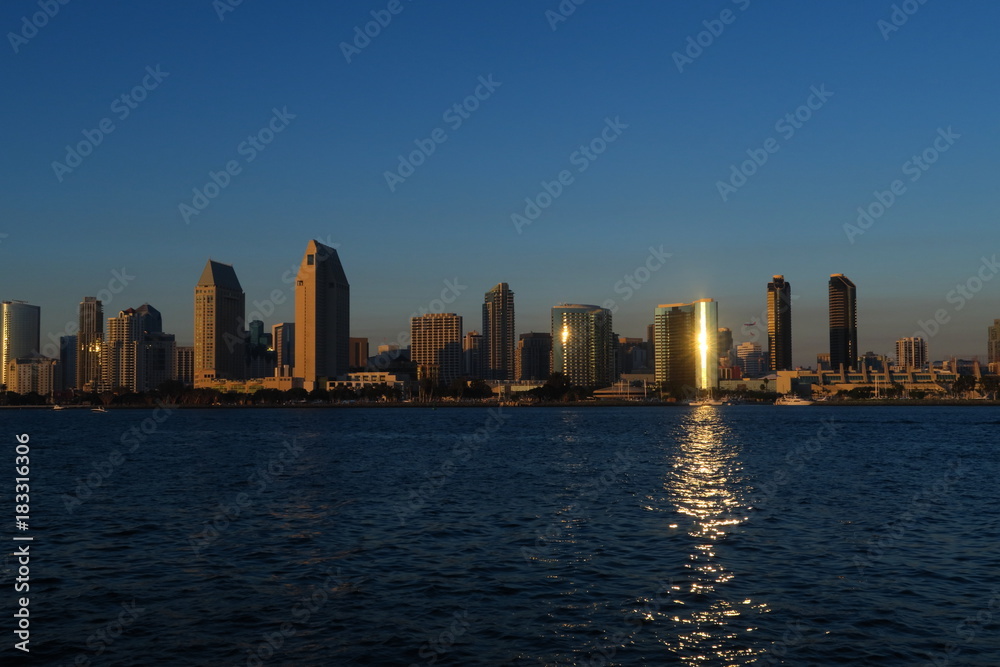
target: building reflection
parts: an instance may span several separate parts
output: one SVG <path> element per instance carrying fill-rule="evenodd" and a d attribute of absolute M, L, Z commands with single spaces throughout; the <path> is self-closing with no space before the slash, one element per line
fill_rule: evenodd
<path fill-rule="evenodd" d="M 678 447 L 665 486 L 668 499 L 679 513 L 690 518 L 680 528 L 691 538 L 691 548 L 684 566 L 685 575 L 674 583 L 675 603 L 668 612 L 676 630 L 666 641 L 672 653 L 685 664 L 737 665 L 752 664 L 763 651 L 753 648 L 755 637 L 748 636 L 756 629 L 755 617 L 769 611 L 765 603 L 746 598 L 732 599 L 737 592 L 729 585 L 735 576 L 718 554 L 722 541 L 747 519 L 749 502 L 739 482 L 741 466 L 738 448 L 720 410 L 707 405 L 689 413 L 681 425 Z"/>

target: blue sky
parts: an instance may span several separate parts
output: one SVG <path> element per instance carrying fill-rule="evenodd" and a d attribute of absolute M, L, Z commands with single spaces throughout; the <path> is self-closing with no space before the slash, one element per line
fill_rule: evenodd
<path fill-rule="evenodd" d="M 560 2 L 438 2 L 401 0 L 387 25 L 348 61 L 341 46 L 390 2 L 282 3 L 247 0 L 221 16 L 211 0 L 153 3 L 71 1 L 34 32 L 22 23 L 40 11 L 37 2 L 10 0 L 0 8 L 0 82 L 4 91 L 0 297 L 41 305 L 43 336 L 62 332 L 83 296 L 98 294 L 123 266 L 130 277 L 105 312 L 149 302 L 163 312 L 165 329 L 191 344 L 193 287 L 208 257 L 233 264 L 247 294 L 248 311 L 277 290 L 282 297 L 268 323 L 295 319 L 285 272 L 299 261 L 309 237 L 336 243 L 352 287 L 352 335 L 394 342 L 413 312 L 428 308 L 449 281 L 465 287 L 448 309 L 464 316 L 465 330 L 479 329 L 483 292 L 503 280 L 516 292 L 517 331 L 548 331 L 551 305 L 615 301 L 615 328 L 623 336 L 643 336 L 655 305 L 712 297 L 720 302 L 720 323 L 748 341 L 743 325 L 760 317 L 769 276 L 781 272 L 793 287 L 794 362 L 809 365 L 827 348 L 826 283 L 830 273 L 845 273 L 858 285 L 860 349 L 892 354 L 894 342 L 943 310 L 942 325 L 930 340 L 931 356 L 985 354 L 986 326 L 1000 316 L 992 257 L 997 251 L 997 24 L 1000 8 L 987 2 L 906 4 L 914 12 L 891 33 L 892 2 L 795 3 L 752 0 L 677 3 L 586 1 L 556 24 Z M 520 234 L 511 219 L 565 169 L 573 179 Z M 905 190 L 863 233 L 849 240 L 845 228 L 897 179 Z M 232 161 L 238 171 L 199 214 L 185 217 L 179 209 Z M 391 190 L 384 176 L 437 130 L 440 141 L 419 167 Z M 770 140 L 775 152 L 723 200 L 717 184 Z M 106 119 L 115 127 L 70 172 L 53 166 Z M 626 298 L 625 284 L 659 247 L 671 256 Z M 285 124 L 259 152 L 240 145 L 270 123 L 277 108 Z M 599 137 L 609 118 L 619 131 L 594 160 L 572 154 Z M 809 102 L 814 89 L 833 94 L 799 114 L 809 117 L 792 133 L 775 123 Z M 927 149 L 936 160 L 914 182 L 905 164 Z M 446 111 L 475 93 L 481 92 L 459 127 Z M 703 46 L 679 71 L 675 56 L 700 35 Z M 132 109 L 114 101 L 145 82 Z M 970 299 L 950 292 L 972 279 Z"/>

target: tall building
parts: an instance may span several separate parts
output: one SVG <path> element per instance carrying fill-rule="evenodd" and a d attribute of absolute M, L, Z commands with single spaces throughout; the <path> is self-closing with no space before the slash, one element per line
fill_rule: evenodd
<path fill-rule="evenodd" d="M 551 373 L 552 336 L 548 333 L 532 332 L 520 334 L 515 354 L 516 368 L 515 372 L 517 380 L 526 381 L 543 381 L 548 379 Z"/>
<path fill-rule="evenodd" d="M 145 389 L 144 357 L 142 345 L 141 317 L 131 308 L 119 312 L 117 317 L 108 318 L 106 333 L 101 348 L 101 381 L 99 387 L 99 391 L 112 391 L 121 387 L 133 392 L 139 392 Z"/>
<path fill-rule="evenodd" d="M 473 330 L 466 333 L 463 340 L 463 373 L 473 379 L 485 379 L 483 360 L 484 349 L 483 342 L 483 336 L 477 331 Z"/>
<path fill-rule="evenodd" d="M 174 380 L 177 376 L 177 348 L 174 334 L 159 332 L 145 332 L 142 338 L 142 364 L 144 372 L 144 381 L 141 387 L 141 391 L 153 391 L 166 381 Z M 140 315 L 140 326 L 142 326 L 142 319 Z"/>
<path fill-rule="evenodd" d="M 104 323 L 102 302 L 94 297 L 85 297 L 79 307 L 79 325 L 77 334 L 76 373 L 76 388 L 82 391 L 96 391 L 101 381 L 101 344 L 103 339 Z"/>
<path fill-rule="evenodd" d="M 927 345 L 925 340 L 920 337 L 906 337 L 896 341 L 896 367 L 900 370 L 904 371 L 921 370 L 926 366 L 928 359 Z"/>
<path fill-rule="evenodd" d="M 725 367 L 732 367 L 735 363 L 734 338 L 731 329 L 724 327 L 719 327 L 717 337 L 717 352 L 719 356 L 720 366 Z"/>
<path fill-rule="evenodd" d="M 992 372 L 998 372 L 993 369 L 992 364 L 1000 364 L 1000 319 L 995 319 L 993 325 L 988 328 L 988 363 Z"/>
<path fill-rule="evenodd" d="M 418 366 L 418 377 L 436 380 L 439 384 L 448 385 L 462 374 L 462 317 L 452 313 L 430 313 L 422 316 L 411 318 L 411 360 Z"/>
<path fill-rule="evenodd" d="M 766 374 L 766 357 L 761 348 L 760 344 L 748 341 L 737 346 L 737 353 L 738 363 L 741 369 L 743 378 L 759 378 Z"/>
<path fill-rule="evenodd" d="M 363 369 L 367 366 L 367 362 L 369 355 L 369 342 L 368 338 L 352 337 L 349 339 L 350 345 L 349 366 L 353 369 Z"/>
<path fill-rule="evenodd" d="M 485 294 L 485 301 L 482 308 L 484 359 L 483 358 L 486 379 L 497 380 L 513 380 L 515 376 L 515 346 L 517 341 L 515 331 L 514 294 L 506 283 L 499 283 Z"/>
<path fill-rule="evenodd" d="M 194 347 L 186 346 L 175 346 L 175 363 L 174 361 L 175 374 L 174 378 L 186 386 L 190 386 L 194 384 Z"/>
<path fill-rule="evenodd" d="M 829 316 L 830 360 L 833 371 L 839 371 L 841 367 L 857 370 L 858 366 L 857 316 L 856 285 L 843 274 L 831 274 L 829 281 Z"/>
<path fill-rule="evenodd" d="M 350 364 L 350 287 L 336 249 L 310 239 L 301 262 L 296 281 L 295 298 L 295 376 L 303 378 L 307 389 L 327 379 L 332 380 L 348 372 Z"/>
<path fill-rule="evenodd" d="M 294 368 L 294 355 L 295 327 L 294 323 L 284 322 L 272 326 L 272 347 L 275 353 L 276 376 L 291 376 Z"/>
<path fill-rule="evenodd" d="M 246 358 L 247 378 L 261 378 L 274 376 L 275 368 L 275 355 L 271 347 L 271 332 L 265 333 L 263 320 L 251 320 L 248 326 L 245 347 L 247 356 Z"/>
<path fill-rule="evenodd" d="M 60 336 L 60 379 L 57 383 L 61 389 L 66 390 L 76 387 L 76 369 L 77 339 L 76 335 Z"/>
<path fill-rule="evenodd" d="M 140 326 L 140 330 L 144 333 L 162 333 L 162 317 L 159 311 L 147 303 L 145 303 L 135 309 L 135 315 L 139 318 Z"/>
<path fill-rule="evenodd" d="M 692 389 L 701 390 L 717 388 L 719 376 L 718 371 L 719 358 L 718 347 L 718 303 L 711 299 L 703 299 L 687 304 L 665 304 L 657 307 L 654 314 L 655 356 L 654 378 L 657 384 L 664 384 L 672 390 Z"/>
<path fill-rule="evenodd" d="M 599 388 L 611 385 L 615 380 L 614 336 L 611 311 L 599 306 L 580 304 L 553 306 L 551 314 L 552 356 L 552 373 L 561 373 L 572 385 Z"/>
<path fill-rule="evenodd" d="M 38 354 L 40 349 L 40 308 L 22 301 L 2 301 L 2 320 L 0 320 L 0 335 L 2 339 L 0 343 L 0 362 L 3 366 L 0 370 L 0 384 L 8 385 L 8 364 L 13 360 L 34 354 Z"/>
<path fill-rule="evenodd" d="M 645 341 L 641 338 L 625 337 L 618 337 L 617 341 L 618 345 L 616 349 L 617 357 L 617 371 L 620 373 L 632 373 L 639 369 L 646 368 L 647 356 Z"/>
<path fill-rule="evenodd" d="M 245 375 L 246 354 L 245 347 L 245 296 L 234 269 L 231 265 L 209 260 L 195 288 L 194 339 L 194 382 L 196 386 L 210 384 L 217 379 L 243 379 Z"/>
<path fill-rule="evenodd" d="M 772 281 L 767 284 L 768 348 L 769 366 L 771 371 L 792 370 L 792 328 L 790 284 L 784 280 L 783 275 L 774 275 Z"/>

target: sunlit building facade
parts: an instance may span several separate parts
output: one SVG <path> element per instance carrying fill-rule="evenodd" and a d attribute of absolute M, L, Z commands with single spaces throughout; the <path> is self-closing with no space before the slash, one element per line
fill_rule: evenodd
<path fill-rule="evenodd" d="M 309 240 L 296 277 L 295 299 L 295 376 L 303 378 L 305 388 L 325 387 L 327 382 L 347 373 L 350 366 L 350 287 L 336 249 L 314 240 Z"/>
<path fill-rule="evenodd" d="M 194 386 L 209 386 L 217 379 L 236 380 L 244 378 L 246 369 L 245 332 L 245 296 L 234 269 L 231 265 L 209 260 L 195 288 L 194 337 Z"/>
<path fill-rule="evenodd" d="M 419 379 L 428 378 L 446 386 L 462 375 L 462 317 L 453 313 L 430 313 L 422 316 L 411 318 L 411 359 L 417 366 Z"/>
<path fill-rule="evenodd" d="M 791 291 L 790 284 L 784 280 L 783 275 L 774 275 L 771 282 L 767 284 L 768 348 L 769 367 L 771 371 L 792 370 L 792 328 L 791 305 Z"/>
<path fill-rule="evenodd" d="M 614 376 L 615 362 L 615 337 L 612 326 L 612 314 L 610 310 L 592 305 L 573 304 L 553 307 L 551 317 L 552 359 L 551 373 L 562 373 L 572 385 L 597 388 L 609 386 L 616 380 Z"/>
<path fill-rule="evenodd" d="M 101 344 L 103 339 L 104 323 L 102 302 L 95 297 L 85 297 L 79 306 L 79 322 L 76 343 L 77 347 L 76 360 L 76 388 L 85 391 L 95 391 L 100 383 L 101 379 Z"/>
<path fill-rule="evenodd" d="M 896 369 L 903 371 L 921 370 L 926 367 L 928 359 L 927 343 L 922 337 L 906 337 L 896 341 Z"/>
<path fill-rule="evenodd" d="M 2 306 L 2 319 L 0 319 L 0 362 L 2 366 L 0 377 L 0 384 L 9 385 L 8 378 L 8 366 L 11 361 L 20 358 L 39 353 L 40 345 L 40 307 L 21 301 L 3 301 Z"/>
<path fill-rule="evenodd" d="M 711 299 L 702 299 L 692 303 L 666 304 L 656 307 L 654 315 L 655 355 L 654 368 L 654 378 L 657 384 L 676 389 L 710 390 L 718 387 L 718 366 L 719 362 L 718 339 L 718 303 Z"/>

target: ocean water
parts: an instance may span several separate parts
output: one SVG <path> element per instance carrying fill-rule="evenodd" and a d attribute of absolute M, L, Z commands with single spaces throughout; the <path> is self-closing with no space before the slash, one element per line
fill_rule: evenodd
<path fill-rule="evenodd" d="M 959 665 L 982 667 L 1000 665 L 1000 410 L 995 408 L 726 406 L 718 408 L 229 409 L 149 411 L 3 411 L 6 526 L 2 538 L 31 535 L 30 656 L 37 665 Z M 13 459 L 16 433 L 30 434 L 30 530 L 13 528 Z M 3 565 L 4 662 L 13 657 L 16 559 L 7 552 Z"/>

